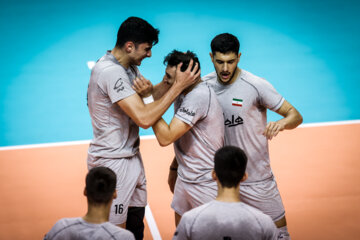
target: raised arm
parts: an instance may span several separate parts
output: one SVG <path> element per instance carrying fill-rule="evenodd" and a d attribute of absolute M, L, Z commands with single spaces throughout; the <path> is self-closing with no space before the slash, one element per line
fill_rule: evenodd
<path fill-rule="evenodd" d="M 175 79 L 174 83 L 168 91 L 159 99 L 149 104 L 145 105 L 141 99 L 138 94 L 134 94 L 118 102 L 117 103 L 124 112 L 139 126 L 143 128 L 147 128 L 155 124 L 156 121 L 161 118 L 161 117 L 178 95 L 185 89 L 189 86 L 196 82 L 196 80 L 200 75 L 200 71 L 196 74 L 198 67 L 197 63 L 192 72 L 191 69 L 194 62 L 191 61 L 186 71 L 180 72 L 181 62 L 177 67 Z"/>
<path fill-rule="evenodd" d="M 284 117 L 284 118 L 281 119 L 275 122 L 269 122 L 267 125 L 263 134 L 270 140 L 274 137 L 281 131 L 285 129 L 293 129 L 295 128 L 302 123 L 303 119 L 301 115 L 289 102 L 285 100 L 283 104 L 281 106 L 276 112 L 277 113 Z"/>

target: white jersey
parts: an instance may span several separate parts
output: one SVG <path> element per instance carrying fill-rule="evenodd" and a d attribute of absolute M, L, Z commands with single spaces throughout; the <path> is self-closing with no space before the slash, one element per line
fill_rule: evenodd
<path fill-rule="evenodd" d="M 272 177 L 273 176 L 270 164 L 268 146 L 268 142 L 263 133 L 267 124 L 267 115 L 266 110 L 269 109 L 275 111 L 279 109 L 285 100 L 273 87 L 269 82 L 242 69 L 236 81 L 229 85 L 224 85 L 218 81 L 216 72 L 210 73 L 202 79 L 212 86 L 222 107 L 224 113 L 225 139 L 225 145 L 231 145 L 236 146 L 244 150 L 248 158 L 247 171 L 249 177 L 246 181 L 241 183 L 242 185 L 256 183 Z"/>
<path fill-rule="evenodd" d="M 88 152 L 88 163 L 91 164 L 99 158 L 114 159 L 124 158 L 134 156 L 139 150 L 139 128 L 135 123 L 117 104 L 117 102 L 130 96 L 137 93 L 132 88 L 132 84 L 135 77 L 141 75 L 135 65 L 125 69 L 116 59 L 109 50 L 102 58 L 98 60 L 92 71 L 88 88 L 88 106 L 92 122 L 93 132 L 93 138 L 90 144 Z"/>
<path fill-rule="evenodd" d="M 273 240 L 277 239 L 277 229 L 271 218 L 258 210 L 241 202 L 221 202 L 215 200 L 193 209 L 187 212 L 183 215 L 174 235 L 173 240 L 185 240 L 189 239 L 194 240 L 206 240 L 210 239 L 233 240 Z"/>
<path fill-rule="evenodd" d="M 174 103 L 175 117 L 193 127 L 174 143 L 176 158 L 179 164 L 178 171 L 179 178 L 185 182 L 192 183 L 196 183 L 212 181 L 211 172 L 214 167 L 214 156 L 216 151 L 224 145 L 224 135 L 223 116 L 221 107 L 218 102 L 214 92 L 205 82 L 199 82 L 187 95 L 181 94 Z"/>
<path fill-rule="evenodd" d="M 65 218 L 58 221 L 49 232 L 45 235 L 44 240 L 86 240 L 90 239 L 99 240 L 135 240 L 133 234 L 129 231 L 116 226 L 108 222 L 97 224 L 88 223 L 84 219 L 79 217 L 80 218 Z"/>

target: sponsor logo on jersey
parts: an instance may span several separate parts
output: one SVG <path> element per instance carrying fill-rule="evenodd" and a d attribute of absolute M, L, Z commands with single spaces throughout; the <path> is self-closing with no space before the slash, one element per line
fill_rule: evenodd
<path fill-rule="evenodd" d="M 123 90 L 124 90 L 123 82 L 121 78 L 119 78 L 116 82 L 114 86 L 114 90 L 117 90 L 115 91 L 119 92 Z"/>
<path fill-rule="evenodd" d="M 238 125 L 243 124 L 243 119 L 239 116 L 238 115 L 235 119 L 235 117 L 233 114 L 230 121 L 230 119 L 226 119 L 224 123 L 225 125 L 225 126 L 229 127 L 233 127 Z"/>
<path fill-rule="evenodd" d="M 186 114 L 191 116 L 195 116 L 195 112 L 191 111 L 190 110 L 183 107 L 184 108 L 180 108 L 179 111 L 180 112 L 182 112 Z"/>
<path fill-rule="evenodd" d="M 234 98 L 232 100 L 232 105 L 235 106 L 242 107 L 243 103 L 243 100 L 242 99 Z"/>

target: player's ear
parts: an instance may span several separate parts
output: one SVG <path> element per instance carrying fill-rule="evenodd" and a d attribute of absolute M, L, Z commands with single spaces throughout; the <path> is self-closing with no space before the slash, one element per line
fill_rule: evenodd
<path fill-rule="evenodd" d="M 241 182 L 244 182 L 246 179 L 247 181 L 248 175 L 246 171 L 242 179 L 241 178 Z"/>
<path fill-rule="evenodd" d="M 116 199 L 117 197 L 117 191 L 115 190 L 113 194 L 113 199 Z"/>
<path fill-rule="evenodd" d="M 131 41 L 127 41 L 124 45 L 126 53 L 131 53 L 134 48 L 135 50 L 135 44 Z"/>
<path fill-rule="evenodd" d="M 84 196 L 87 196 L 87 192 L 85 187 L 83 192 Z"/>
<path fill-rule="evenodd" d="M 212 177 L 216 182 L 217 178 L 216 174 L 214 170 L 212 170 Z"/>
<path fill-rule="evenodd" d="M 237 62 L 239 62 L 240 61 L 241 53 L 240 51 L 238 54 L 238 57 Z"/>
<path fill-rule="evenodd" d="M 213 57 L 213 55 L 211 51 L 209 54 L 212 62 L 214 62 Z"/>

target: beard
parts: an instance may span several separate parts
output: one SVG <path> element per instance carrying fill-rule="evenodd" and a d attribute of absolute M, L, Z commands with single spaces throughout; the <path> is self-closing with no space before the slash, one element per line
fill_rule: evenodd
<path fill-rule="evenodd" d="M 236 67 L 235 71 L 231 72 L 233 73 L 227 72 L 220 72 L 220 73 L 216 71 L 217 72 L 217 76 L 220 81 L 225 85 L 230 84 L 230 81 L 231 83 L 233 79 L 237 70 L 237 69 Z M 222 74 L 224 74 L 225 73 L 229 73 L 230 77 L 226 80 L 228 81 L 223 81 Z"/>

